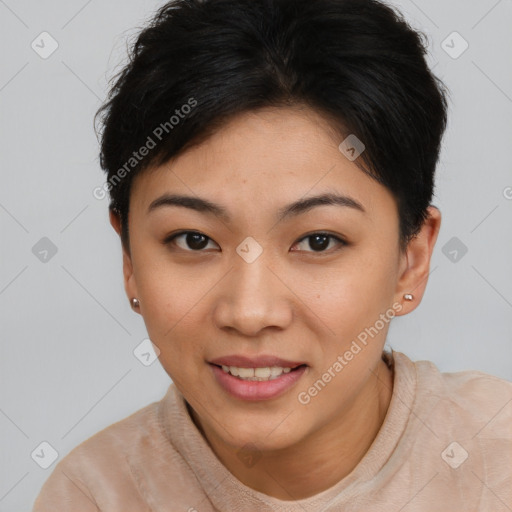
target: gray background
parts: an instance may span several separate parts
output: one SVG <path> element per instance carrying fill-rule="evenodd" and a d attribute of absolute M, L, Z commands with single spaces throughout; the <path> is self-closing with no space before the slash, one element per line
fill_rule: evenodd
<path fill-rule="evenodd" d="M 105 182 L 98 161 L 98 145 L 93 129 L 93 116 L 106 94 L 108 80 L 126 60 L 125 45 L 162 2 L 134 0 L 44 1 L 0 0 L 0 110 L 1 171 L 0 208 L 0 312 L 2 337 L 0 359 L 0 416 L 1 446 L 0 511 L 29 511 L 41 486 L 56 465 L 42 468 L 52 451 L 40 443 L 47 441 L 62 457 L 91 435 L 163 396 L 171 381 L 157 361 L 146 367 L 133 353 L 147 335 L 141 316 L 133 313 L 123 290 L 120 241 L 108 222 L 107 199 L 97 201 L 91 191 Z M 430 282 L 421 306 L 412 314 L 394 320 L 388 338 L 390 345 L 416 359 L 433 360 L 442 371 L 477 369 L 512 380 L 512 236 L 512 159 L 510 152 L 512 137 L 512 0 L 483 0 L 476 2 L 402 0 L 397 3 L 413 26 L 428 32 L 430 44 L 429 62 L 451 91 L 450 119 L 438 172 L 435 203 L 443 212 L 443 223 L 432 261 Z M 43 30 L 59 43 L 58 49 L 45 60 L 30 46 L 34 40 L 40 47 Z M 470 45 L 459 57 L 463 42 L 452 34 L 456 30 Z M 49 239 L 58 252 L 43 253 L 50 245 Z M 51 48 L 49 38 L 44 41 L 45 50 Z"/>

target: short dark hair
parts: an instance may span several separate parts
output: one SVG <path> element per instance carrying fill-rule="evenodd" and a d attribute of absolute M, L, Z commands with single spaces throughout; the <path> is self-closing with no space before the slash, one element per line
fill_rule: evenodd
<path fill-rule="evenodd" d="M 128 64 L 115 76 L 106 101 L 95 114 L 102 119 L 100 165 L 106 173 L 111 209 L 120 216 L 123 246 L 129 250 L 128 216 L 131 185 L 134 177 L 149 167 L 162 165 L 180 153 L 204 140 L 224 123 L 237 114 L 263 107 L 306 106 L 325 116 L 342 138 L 352 133 L 365 144 L 365 150 L 355 162 L 364 171 L 388 188 L 396 200 L 399 213 L 400 246 L 402 250 L 421 227 L 433 194 L 435 170 L 447 121 L 447 89 L 426 64 L 427 38 L 423 33 L 412 29 L 397 10 L 376 0 L 175 0 L 161 7 L 136 39 L 130 50 Z"/>

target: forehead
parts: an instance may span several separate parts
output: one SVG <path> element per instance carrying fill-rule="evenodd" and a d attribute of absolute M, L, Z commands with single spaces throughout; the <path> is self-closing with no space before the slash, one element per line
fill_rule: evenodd
<path fill-rule="evenodd" d="M 253 203 L 276 209 L 301 197 L 327 192 L 334 192 L 350 196 L 363 205 L 370 214 L 383 208 L 395 208 L 395 202 L 390 192 L 360 169 L 355 161 L 350 161 L 338 147 L 344 138 L 325 117 L 308 108 L 268 108 L 243 113 L 231 119 L 206 140 L 159 167 L 149 169 L 136 178 L 132 186 L 131 201 L 134 207 L 147 210 L 150 203 L 165 192 L 183 193 L 209 198 L 223 204 L 228 205 L 245 201 L 247 207 Z"/>

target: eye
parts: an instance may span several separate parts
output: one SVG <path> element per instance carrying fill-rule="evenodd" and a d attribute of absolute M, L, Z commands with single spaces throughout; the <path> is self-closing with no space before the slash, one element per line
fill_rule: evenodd
<path fill-rule="evenodd" d="M 163 241 L 165 245 L 169 244 L 172 242 L 182 249 L 189 252 L 205 252 L 201 250 L 208 246 L 208 241 L 212 241 L 214 243 L 210 238 L 202 233 L 194 231 L 182 231 L 168 237 Z"/>
<path fill-rule="evenodd" d="M 194 231 L 182 231 L 167 237 L 163 243 L 166 245 L 173 243 L 183 250 L 190 252 L 204 252 L 203 249 L 207 248 L 209 240 L 216 245 L 211 238 L 202 233 Z M 328 233 L 320 232 L 307 235 L 294 244 L 293 248 L 307 241 L 307 244 L 312 251 L 303 248 L 298 250 L 306 250 L 306 252 L 327 252 L 326 249 L 329 248 L 331 241 L 336 241 L 340 246 L 348 245 L 344 240 L 337 236 Z M 295 251 L 298 249 L 291 249 Z"/>
<path fill-rule="evenodd" d="M 328 233 L 319 232 L 308 235 L 299 240 L 294 246 L 299 245 L 303 241 L 308 241 L 307 244 L 313 251 L 305 251 L 308 252 L 326 252 L 325 248 L 329 247 L 331 239 L 339 243 L 340 246 L 348 245 L 344 240 L 337 236 Z"/>

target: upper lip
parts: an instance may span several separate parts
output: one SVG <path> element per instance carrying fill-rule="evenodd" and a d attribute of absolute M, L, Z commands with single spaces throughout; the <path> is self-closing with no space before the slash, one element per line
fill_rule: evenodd
<path fill-rule="evenodd" d="M 232 366 L 246 368 L 259 368 L 277 366 L 275 367 L 294 368 L 307 363 L 300 361 L 291 361 L 285 360 L 276 356 L 268 355 L 261 355 L 253 357 L 249 357 L 241 355 L 229 355 L 210 360 L 209 363 L 221 366 Z"/>

